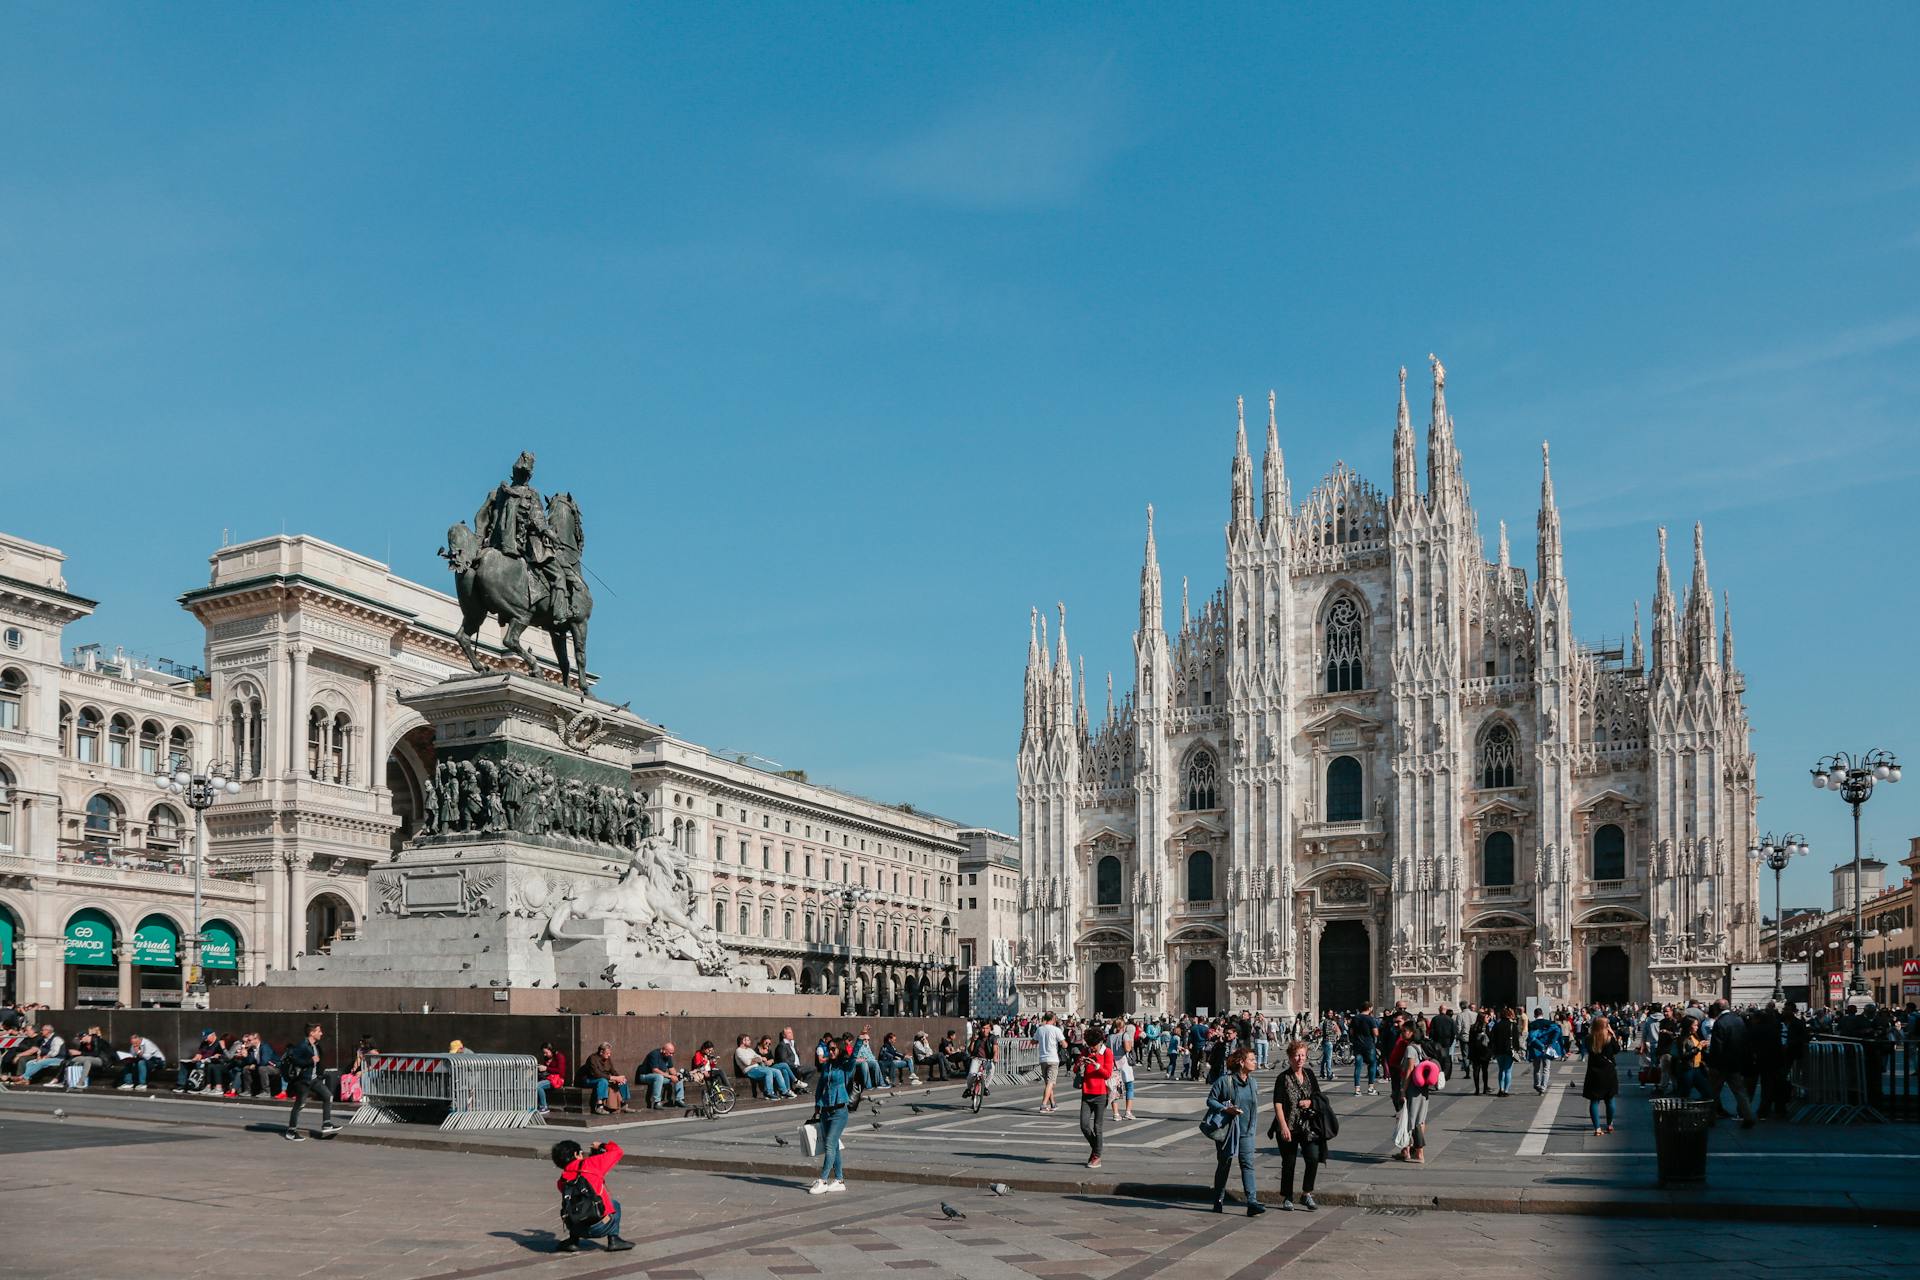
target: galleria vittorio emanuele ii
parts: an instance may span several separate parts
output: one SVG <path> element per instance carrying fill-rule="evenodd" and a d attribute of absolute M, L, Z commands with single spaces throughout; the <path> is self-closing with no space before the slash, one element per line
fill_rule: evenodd
<path fill-rule="evenodd" d="M 1754 950 L 1758 933 L 1757 878 L 1745 855 L 1754 831 L 1754 764 L 1731 622 L 1715 605 L 1700 526 L 1693 529 L 1691 581 L 1678 597 L 1659 528 L 1648 645 L 1636 609 L 1629 641 L 1604 647 L 1579 641 L 1550 463 L 1543 444 L 1535 574 L 1513 563 L 1504 521 L 1489 560 L 1446 397 L 1446 368 L 1435 359 L 1423 485 L 1403 371 L 1386 491 L 1341 464 L 1295 505 L 1271 395 L 1258 494 L 1243 409 L 1231 467 L 1223 586 L 1169 623 L 1149 507 L 1131 692 L 1091 719 L 1083 670 L 1076 687 L 1063 604 L 1054 636 L 1036 611 L 1029 646 L 1018 767 L 1023 869 L 1020 986 L 1030 1002 L 1099 1010 L 1357 1008 L 1365 1000 L 1494 1004 L 1667 1000 L 1719 992 L 1727 963 Z"/>

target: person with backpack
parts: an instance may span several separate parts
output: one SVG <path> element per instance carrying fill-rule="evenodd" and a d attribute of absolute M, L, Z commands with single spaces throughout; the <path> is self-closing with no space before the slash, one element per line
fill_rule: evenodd
<path fill-rule="evenodd" d="M 1324 1162 L 1335 1122 L 1315 1073 L 1307 1068 L 1308 1047 L 1304 1041 L 1294 1040 L 1287 1047 L 1287 1064 L 1276 1077 L 1273 1093 L 1274 1124 L 1269 1131 L 1276 1139 L 1283 1160 L 1281 1210 L 1294 1211 L 1295 1163 L 1305 1162 L 1299 1207 L 1309 1212 L 1318 1210 L 1312 1196 L 1318 1166 Z"/>
<path fill-rule="evenodd" d="M 299 1117 L 308 1097 L 318 1098 L 323 1108 L 323 1121 L 320 1132 L 323 1137 L 333 1137 L 340 1129 L 331 1120 L 332 1096 L 320 1079 L 321 1065 L 318 1045 L 324 1032 L 320 1024 L 308 1024 L 303 1039 L 290 1046 L 281 1058 L 282 1081 L 286 1090 L 292 1097 L 292 1107 L 283 1137 L 290 1141 L 305 1141 L 307 1135 L 299 1128 Z"/>
<path fill-rule="evenodd" d="M 1403 1102 L 1396 1124 L 1395 1141 L 1400 1148 L 1395 1159 L 1424 1164 L 1425 1127 L 1428 1116 L 1430 1093 L 1440 1085 L 1442 1075 L 1430 1043 L 1419 1038 L 1416 1026 L 1409 1029 L 1407 1042 L 1401 1047 L 1396 1075 Z"/>
<path fill-rule="evenodd" d="M 1526 1034 L 1526 1055 L 1532 1066 L 1534 1092 L 1544 1094 L 1549 1089 L 1551 1061 L 1564 1055 L 1561 1028 L 1557 1022 L 1546 1018 L 1542 1009 L 1536 1008 Z"/>
<path fill-rule="evenodd" d="M 549 1156 L 561 1172 L 556 1184 L 561 1196 L 560 1216 L 568 1238 L 556 1245 L 556 1252 L 575 1252 L 583 1239 L 604 1239 L 607 1252 L 630 1250 L 634 1245 L 620 1236 L 621 1206 L 606 1189 L 606 1177 L 625 1154 L 616 1142 L 597 1143 L 584 1151 L 576 1141 L 564 1140 L 553 1145 Z"/>
<path fill-rule="evenodd" d="M 1428 1037 L 1432 1043 L 1435 1055 L 1442 1072 L 1443 1080 L 1454 1072 L 1454 1046 L 1459 1034 L 1459 1024 L 1444 1002 L 1428 1024 Z"/>
<path fill-rule="evenodd" d="M 1379 1075 L 1378 1036 L 1381 1024 L 1372 1014 L 1373 1006 L 1369 1001 L 1348 1022 L 1348 1033 L 1354 1061 L 1354 1095 L 1361 1095 L 1361 1075 L 1364 1068 L 1366 1075 L 1367 1093 L 1371 1096 L 1378 1096 L 1377 1082 Z"/>
<path fill-rule="evenodd" d="M 1476 1097 L 1492 1092 L 1489 1082 L 1489 1070 L 1493 1056 L 1493 1030 L 1487 1010 L 1482 1009 L 1478 1013 L 1467 1035 L 1467 1055 Z"/>
<path fill-rule="evenodd" d="M 1588 1101 L 1595 1136 L 1611 1135 L 1614 1131 L 1615 1101 L 1619 1091 L 1619 1079 L 1615 1059 L 1622 1045 L 1606 1017 L 1595 1017 L 1589 1028 L 1590 1045 L 1586 1058 L 1586 1073 L 1581 1092 Z"/>

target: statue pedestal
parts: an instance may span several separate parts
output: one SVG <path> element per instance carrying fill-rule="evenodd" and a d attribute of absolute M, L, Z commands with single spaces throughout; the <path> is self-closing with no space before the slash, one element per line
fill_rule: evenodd
<path fill-rule="evenodd" d="M 268 985 L 484 988 L 611 988 L 791 994 L 793 986 L 736 963 L 711 928 L 707 906 L 696 901 L 683 854 L 655 838 L 644 838 L 646 802 L 632 790 L 631 764 L 638 747 L 662 731 L 625 710 L 521 674 L 490 673 L 455 677 L 404 699 L 434 726 L 435 771 L 426 802 L 432 812 L 394 862 L 370 872 L 368 912 L 356 939 L 337 942 L 329 954 L 302 957 L 296 969 L 269 973 Z"/>

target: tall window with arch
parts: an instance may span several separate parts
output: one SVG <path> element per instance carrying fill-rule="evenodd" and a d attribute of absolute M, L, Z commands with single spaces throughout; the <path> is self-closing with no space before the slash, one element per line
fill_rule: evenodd
<path fill-rule="evenodd" d="M 1108 855 L 1099 860 L 1096 870 L 1096 905 L 1101 906 L 1117 906 L 1121 904 L 1122 872 L 1121 860 L 1116 856 Z"/>
<path fill-rule="evenodd" d="M 1483 844 L 1482 883 L 1488 887 L 1509 887 L 1515 883 L 1515 843 L 1512 835 L 1504 831 L 1493 831 L 1487 835 Z"/>
<path fill-rule="evenodd" d="M 1350 822 L 1363 820 L 1364 789 L 1362 769 L 1358 760 L 1352 756 L 1343 755 L 1333 759 L 1326 768 L 1326 813 L 1328 822 Z"/>
<path fill-rule="evenodd" d="M 1190 854 L 1187 861 L 1187 898 L 1189 902 L 1211 902 L 1214 897 L 1214 859 L 1209 850 L 1201 849 Z"/>
<path fill-rule="evenodd" d="M 1365 617 L 1357 601 L 1351 595 L 1343 594 L 1334 599 L 1327 611 L 1324 629 L 1325 687 L 1329 693 L 1365 689 Z"/>
<path fill-rule="evenodd" d="M 1184 794 L 1185 801 L 1184 808 L 1188 810 L 1211 810 L 1218 807 L 1217 782 L 1217 765 L 1212 752 L 1203 748 L 1195 751 L 1189 758 L 1186 770 Z"/>
<path fill-rule="evenodd" d="M 122 809 L 108 794 L 100 793 L 90 798 L 85 807 L 84 831 L 87 843 L 101 849 L 109 848 L 119 844 L 122 832 Z"/>
<path fill-rule="evenodd" d="M 138 768 L 142 773 L 151 775 L 158 773 L 161 764 L 162 728 L 158 722 L 146 721 L 141 725 L 138 748 Z"/>
<path fill-rule="evenodd" d="M 180 814 L 171 807 L 163 804 L 154 808 L 149 814 L 147 840 L 148 846 L 163 849 L 177 849 L 181 842 L 182 824 Z"/>
<path fill-rule="evenodd" d="M 1517 785 L 1518 750 L 1512 729 L 1503 723 L 1494 723 L 1482 734 L 1478 756 L 1480 787 L 1489 789 L 1511 788 Z"/>
<path fill-rule="evenodd" d="M 101 758 L 102 719 L 100 713 L 92 707 L 82 707 L 77 718 L 76 759 L 84 763 L 99 763 Z"/>
<path fill-rule="evenodd" d="M 170 733 L 168 739 L 168 770 L 175 773 L 190 769 L 192 753 L 192 736 L 184 727 L 176 727 Z"/>
<path fill-rule="evenodd" d="M 1595 830 L 1592 840 L 1592 879 L 1597 880 L 1620 880 L 1626 878 L 1626 840 L 1623 828 L 1615 824 L 1607 823 Z"/>
<path fill-rule="evenodd" d="M 129 769 L 132 764 L 133 723 L 131 717 L 124 714 L 117 714 L 112 717 L 109 728 L 107 761 L 111 768 Z"/>
<path fill-rule="evenodd" d="M 0 850 L 12 850 L 14 846 L 14 779 L 12 773 L 0 766 Z"/>
<path fill-rule="evenodd" d="M 0 731 L 19 731 L 25 722 L 24 708 L 26 681 L 24 673 L 16 668 L 0 669 Z"/>

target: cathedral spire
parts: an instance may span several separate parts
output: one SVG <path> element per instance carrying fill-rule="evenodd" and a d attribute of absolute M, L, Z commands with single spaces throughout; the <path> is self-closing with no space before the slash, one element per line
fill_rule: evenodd
<path fill-rule="evenodd" d="M 1555 498 L 1551 472 L 1549 444 L 1542 441 L 1542 477 L 1540 509 L 1538 519 L 1538 582 L 1543 587 L 1551 580 L 1564 580 L 1563 553 L 1560 519 Z"/>
<path fill-rule="evenodd" d="M 1433 396 L 1428 441 L 1428 498 L 1436 509 L 1459 497 L 1460 463 L 1454 440 L 1452 421 L 1445 400 L 1446 366 L 1431 352 L 1429 356 L 1433 372 Z"/>
<path fill-rule="evenodd" d="M 1086 685 L 1084 653 L 1078 659 L 1079 684 L 1077 709 L 1078 715 L 1078 726 L 1083 736 L 1089 731 L 1089 724 L 1086 699 Z"/>
<path fill-rule="evenodd" d="M 1278 441 L 1276 392 L 1269 390 L 1269 417 L 1265 447 L 1263 489 L 1263 525 L 1269 536 L 1284 532 L 1290 512 L 1290 496 L 1287 491 L 1283 454 Z"/>
<path fill-rule="evenodd" d="M 1394 498 L 1397 503 L 1410 505 L 1418 496 L 1417 463 L 1414 438 L 1410 426 L 1410 415 L 1406 392 L 1407 369 L 1404 365 L 1399 367 L 1399 395 L 1394 443 Z"/>
<path fill-rule="evenodd" d="M 1511 561 L 1510 546 L 1507 525 L 1502 519 L 1499 523 L 1498 559 L 1499 576 L 1498 580 L 1501 591 L 1505 592 L 1510 577 Z"/>
<path fill-rule="evenodd" d="M 1191 621 L 1189 599 L 1189 585 L 1188 578 L 1183 575 L 1182 582 L 1182 611 L 1181 620 L 1183 633 L 1189 626 Z"/>
<path fill-rule="evenodd" d="M 1735 670 L 1735 651 L 1734 632 L 1731 620 L 1730 595 L 1723 590 L 1722 599 L 1722 651 L 1721 660 L 1723 668 L 1730 673 Z"/>
<path fill-rule="evenodd" d="M 1632 668 L 1636 671 L 1643 671 L 1645 666 L 1644 650 L 1642 636 L 1640 603 L 1636 598 L 1633 611 L 1633 624 L 1631 648 L 1631 658 Z"/>
<path fill-rule="evenodd" d="M 1106 674 L 1106 692 L 1105 723 L 1110 725 L 1114 722 L 1116 714 L 1115 708 L 1113 675 L 1109 670 Z"/>
<path fill-rule="evenodd" d="M 1039 618 L 1037 607 L 1030 607 L 1030 636 L 1025 679 L 1024 718 L 1028 731 L 1037 727 L 1041 701 L 1037 696 L 1037 684 L 1044 662 L 1038 634 Z"/>
<path fill-rule="evenodd" d="M 1154 528 L 1154 507 L 1148 503 L 1146 510 L 1147 524 L 1141 581 L 1141 631 L 1146 632 L 1163 632 L 1163 596 L 1161 570 L 1158 562 Z"/>
<path fill-rule="evenodd" d="M 1232 467 L 1230 542 L 1238 542 L 1251 535 L 1253 524 L 1253 508 L 1251 486 L 1251 463 L 1244 418 L 1244 397 L 1239 395 L 1236 399 L 1238 421 L 1235 454 Z"/>
<path fill-rule="evenodd" d="M 1653 632 L 1653 663 L 1656 680 L 1678 672 L 1677 637 L 1675 633 L 1678 625 L 1667 556 L 1667 529 L 1662 525 L 1659 529 L 1659 558 L 1654 605 Z"/>
<path fill-rule="evenodd" d="M 1714 617 L 1714 606 L 1704 550 L 1703 526 L 1697 521 L 1694 528 L 1694 560 L 1686 607 L 1686 661 L 1690 667 L 1703 670 L 1716 665 L 1715 647 L 1717 638 Z"/>
<path fill-rule="evenodd" d="M 1057 655 L 1054 667 L 1056 718 L 1056 725 L 1064 729 L 1074 723 L 1073 695 L 1074 691 L 1074 676 L 1069 654 L 1066 621 L 1066 609 L 1063 601 L 1057 604 L 1059 621 L 1058 632 L 1056 639 Z"/>

